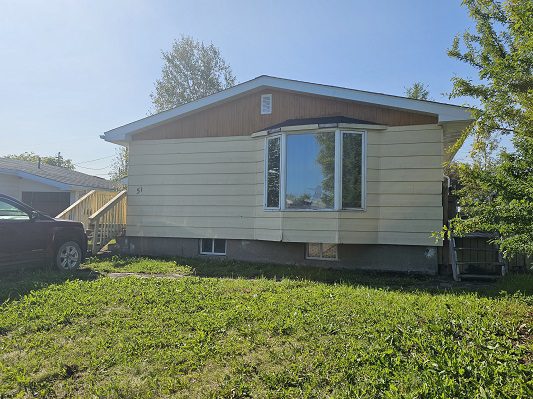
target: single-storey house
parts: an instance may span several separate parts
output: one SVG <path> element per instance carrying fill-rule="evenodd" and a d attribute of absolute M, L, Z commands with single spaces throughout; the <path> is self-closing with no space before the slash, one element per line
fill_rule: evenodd
<path fill-rule="evenodd" d="M 41 163 L 35 163 L 18 159 L 0 158 L 0 193 L 11 196 L 23 202 L 44 213 L 54 217 L 64 210 L 86 193 L 91 190 L 110 191 L 115 190 L 115 184 L 105 179 L 64 168 Z"/>
<path fill-rule="evenodd" d="M 124 251 L 134 254 L 196 256 L 223 256 L 234 259 L 369 269 L 436 273 L 438 266 L 437 248 L 443 244 L 431 236 L 443 226 L 443 163 L 452 156 L 448 151 L 471 120 L 470 111 L 460 106 L 265 76 L 261 76 L 224 91 L 106 132 L 102 139 L 129 147 L 127 228 Z"/>

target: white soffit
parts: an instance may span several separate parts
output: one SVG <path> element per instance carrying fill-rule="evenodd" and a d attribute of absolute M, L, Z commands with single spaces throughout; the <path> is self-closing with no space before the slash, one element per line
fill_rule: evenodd
<path fill-rule="evenodd" d="M 263 75 L 225 90 L 184 105 L 153 115 L 105 132 L 102 138 L 111 142 L 126 142 L 131 135 L 144 130 L 183 116 L 189 113 L 209 107 L 254 90 L 265 88 L 271 88 L 324 96 L 359 102 L 379 105 L 399 109 L 437 115 L 439 123 L 455 121 L 468 121 L 472 119 L 468 108 L 455 105 L 422 100 L 418 100 L 402 97 L 378 93 L 292 80 Z"/>

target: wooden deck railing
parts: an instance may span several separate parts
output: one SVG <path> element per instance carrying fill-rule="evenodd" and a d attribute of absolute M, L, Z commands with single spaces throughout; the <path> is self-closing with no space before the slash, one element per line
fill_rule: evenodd
<path fill-rule="evenodd" d="M 88 218 L 89 228 L 92 238 L 90 247 L 92 254 L 95 254 L 111 240 L 117 237 L 124 232 L 126 225 L 127 189 L 117 194 Z"/>
<path fill-rule="evenodd" d="M 62 212 L 56 216 L 58 218 L 82 222 L 86 230 L 89 228 L 89 217 L 96 212 L 118 194 L 117 192 L 111 191 L 101 191 L 91 190 L 86 194 L 75 202 Z"/>

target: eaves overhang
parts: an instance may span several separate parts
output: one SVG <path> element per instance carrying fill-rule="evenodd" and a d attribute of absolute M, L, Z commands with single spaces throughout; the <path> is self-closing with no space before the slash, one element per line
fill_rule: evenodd
<path fill-rule="evenodd" d="M 125 144 L 130 140 L 132 135 L 154 127 L 230 100 L 250 92 L 268 88 L 276 89 L 328 97 L 382 106 L 397 109 L 436 115 L 439 123 L 473 120 L 468 108 L 455 105 L 431 101 L 412 99 L 398 96 L 319 84 L 273 77 L 263 75 L 220 92 L 157 114 L 152 115 L 105 132 L 100 137 L 107 141 L 119 144 Z"/>

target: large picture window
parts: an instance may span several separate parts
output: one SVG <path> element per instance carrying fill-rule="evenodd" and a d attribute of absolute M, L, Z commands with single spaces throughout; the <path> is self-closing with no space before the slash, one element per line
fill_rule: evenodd
<path fill-rule="evenodd" d="M 325 210 L 358 209 L 364 208 L 364 131 L 335 131 L 294 133 L 283 133 L 277 136 L 267 138 L 265 156 L 265 208 L 270 209 L 305 210 Z"/>
<path fill-rule="evenodd" d="M 290 209 L 334 209 L 334 179 L 335 157 L 335 135 L 330 133 L 312 133 L 310 134 L 295 134 L 287 136 L 286 153 L 287 162 L 285 208 Z"/>

